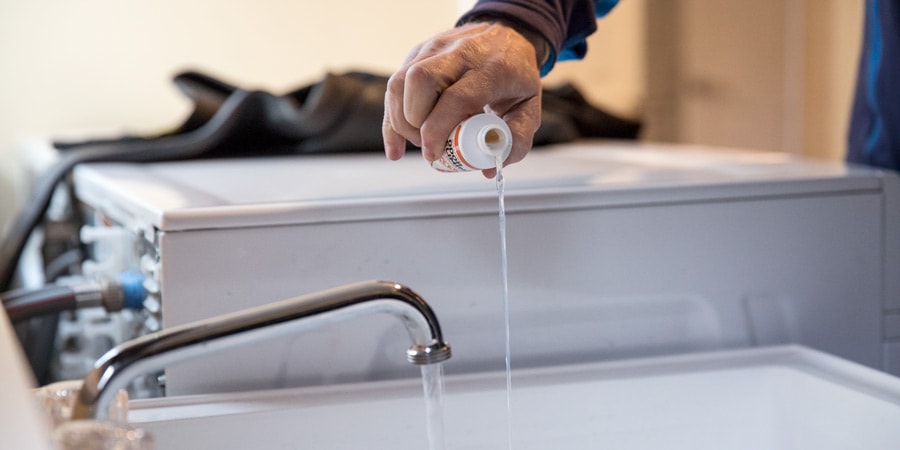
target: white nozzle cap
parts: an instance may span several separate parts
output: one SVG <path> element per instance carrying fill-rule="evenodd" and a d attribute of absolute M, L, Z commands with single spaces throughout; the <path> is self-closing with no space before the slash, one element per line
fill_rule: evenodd
<path fill-rule="evenodd" d="M 510 152 L 512 141 L 508 127 L 498 127 L 490 126 L 481 130 L 479 138 L 479 144 L 484 152 L 489 153 L 495 157 L 505 161 Z"/>

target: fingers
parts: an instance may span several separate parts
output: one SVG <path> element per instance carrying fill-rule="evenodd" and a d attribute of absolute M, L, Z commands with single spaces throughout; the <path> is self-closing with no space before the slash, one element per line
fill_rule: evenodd
<path fill-rule="evenodd" d="M 511 109 L 505 112 L 502 116 L 509 127 L 513 139 L 513 143 L 510 154 L 503 165 L 508 165 L 521 161 L 525 157 L 532 147 L 534 136 L 541 123 L 541 102 L 540 93 L 537 96 L 527 100 L 515 106 Z"/>
<path fill-rule="evenodd" d="M 405 153 L 407 138 L 395 131 L 388 114 L 386 113 L 383 120 L 382 129 L 383 140 L 386 157 L 390 160 L 399 160 Z"/>
<path fill-rule="evenodd" d="M 395 132 L 421 148 L 423 156 L 430 162 L 439 158 L 446 138 L 457 124 L 468 117 L 482 111 L 485 94 L 471 87 L 469 65 L 455 53 L 442 53 L 412 62 L 403 73 L 398 71 L 389 82 L 389 91 L 386 97 L 386 111 L 389 110 L 389 124 Z"/>
<path fill-rule="evenodd" d="M 503 167 L 521 161 L 525 157 L 532 147 L 534 134 L 540 126 L 541 118 L 541 110 L 540 95 L 520 104 L 514 106 L 504 114 L 500 114 L 509 127 L 512 135 L 513 144 L 509 155 L 503 164 Z M 492 168 L 481 171 L 484 176 L 491 179 L 495 177 L 497 172 L 495 168 Z"/>
<path fill-rule="evenodd" d="M 460 56 L 461 50 L 456 42 L 459 30 L 454 29 L 413 50 L 402 67 L 389 78 L 385 99 L 385 119 L 383 123 L 383 132 L 386 154 L 389 158 L 402 154 L 399 136 L 422 148 L 424 157 L 430 162 L 438 158 L 444 142 L 452 129 L 462 120 L 479 111 L 484 106 L 476 101 L 482 94 L 467 93 L 462 96 L 469 99 L 468 106 L 456 103 L 455 106 L 436 108 L 443 98 L 444 103 L 452 96 L 447 94 L 459 89 L 458 85 L 470 67 L 468 59 Z"/>
<path fill-rule="evenodd" d="M 430 162 L 440 158 L 448 137 L 459 123 L 473 115 L 484 112 L 486 102 L 491 101 L 491 93 L 483 91 L 486 85 L 476 71 L 469 71 L 455 83 L 444 90 L 420 128 L 421 144 L 423 157 Z"/>
<path fill-rule="evenodd" d="M 506 164 L 520 161 L 531 147 L 534 133 L 540 122 L 540 77 L 537 69 L 534 46 L 511 28 L 500 25 L 476 24 L 457 28 L 441 34 L 413 50 L 399 70 L 390 77 L 385 95 L 385 112 L 382 129 L 386 155 L 389 159 L 398 159 L 404 155 L 406 140 L 422 148 L 423 157 L 429 161 L 439 158 L 446 140 L 453 128 L 460 122 L 470 116 L 481 112 L 487 107 L 508 121 L 513 135 L 513 150 Z"/>
<path fill-rule="evenodd" d="M 402 103 L 405 120 L 415 128 L 420 128 L 428 117 L 444 91 L 454 84 L 464 73 L 465 69 L 459 59 L 436 55 L 409 65 L 405 72 Z"/>
<path fill-rule="evenodd" d="M 399 70 L 389 78 L 385 95 L 385 110 L 382 131 L 386 155 L 390 159 L 395 160 L 401 158 L 405 150 L 405 144 L 407 140 L 417 146 L 421 146 L 421 140 L 418 127 L 412 126 L 407 120 L 404 113 L 403 99 L 405 94 L 405 71 Z"/>

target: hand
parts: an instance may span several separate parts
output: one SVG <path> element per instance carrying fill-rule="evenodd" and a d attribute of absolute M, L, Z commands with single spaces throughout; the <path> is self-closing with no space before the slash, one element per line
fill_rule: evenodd
<path fill-rule="evenodd" d="M 429 163 L 440 158 L 446 140 L 455 126 L 472 115 L 486 111 L 492 112 L 503 118 L 509 126 L 513 137 L 512 150 L 504 165 L 521 161 L 531 148 L 534 134 L 539 126 L 541 117 L 541 84 L 535 45 L 511 27 L 498 23 L 476 23 L 461 26 L 442 33 L 414 48 L 399 69 L 389 79 L 385 99 L 385 112 L 382 130 L 386 156 L 392 160 L 400 159 L 405 152 L 406 140 L 421 148 L 423 156 Z M 496 169 L 483 170 L 485 176 L 493 178 Z"/>

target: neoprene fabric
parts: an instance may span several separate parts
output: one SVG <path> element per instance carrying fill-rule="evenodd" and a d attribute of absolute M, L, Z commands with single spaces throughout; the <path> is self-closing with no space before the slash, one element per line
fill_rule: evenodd
<path fill-rule="evenodd" d="M 381 132 L 384 96 L 388 77 L 364 72 L 328 73 L 321 80 L 282 95 L 261 91 L 247 91 L 201 72 L 184 72 L 174 78 L 175 85 L 193 102 L 194 108 L 189 117 L 172 132 L 157 136 L 125 136 L 112 140 L 96 140 L 76 142 L 55 142 L 57 149 L 67 150 L 90 146 L 113 144 L 128 146 L 133 143 L 143 146 L 178 135 L 188 135 L 201 129 L 217 115 L 223 114 L 222 104 L 239 92 L 255 97 L 255 102 L 246 102 L 242 110 L 229 110 L 228 114 L 240 114 L 241 120 L 218 120 L 231 128 L 217 130 L 218 142 L 211 143 L 203 153 L 192 152 L 190 158 L 241 156 L 272 154 L 316 154 L 323 153 L 383 151 Z M 640 122 L 618 117 L 591 105 L 572 84 L 543 91 L 542 125 L 534 137 L 535 147 L 590 137 L 625 139 L 636 139 L 641 127 Z"/>

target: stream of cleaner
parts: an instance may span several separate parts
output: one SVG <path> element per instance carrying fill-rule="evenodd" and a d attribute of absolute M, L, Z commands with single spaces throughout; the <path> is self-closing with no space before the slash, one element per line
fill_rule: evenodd
<path fill-rule="evenodd" d="M 505 185 L 502 173 L 502 162 L 498 158 L 496 179 L 499 207 L 499 226 L 501 246 L 501 271 L 503 290 L 503 305 L 505 340 L 506 395 L 507 407 L 507 440 L 509 450 L 512 450 L 512 403 L 511 396 L 512 390 L 511 371 L 510 328 L 510 310 L 509 297 L 508 274 L 507 242 L 506 235 L 506 221 L 504 195 L 504 191 Z"/>

